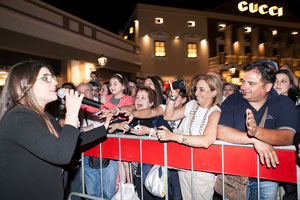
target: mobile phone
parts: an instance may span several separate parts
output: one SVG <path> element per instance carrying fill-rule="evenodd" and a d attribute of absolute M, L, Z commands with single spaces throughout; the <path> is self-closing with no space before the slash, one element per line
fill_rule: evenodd
<path fill-rule="evenodd" d="M 128 126 L 131 128 L 129 129 L 134 129 L 135 126 L 132 124 Z"/>
<path fill-rule="evenodd" d="M 173 89 L 186 89 L 186 82 L 183 80 L 178 80 L 176 81 L 175 81 L 172 83 Z"/>

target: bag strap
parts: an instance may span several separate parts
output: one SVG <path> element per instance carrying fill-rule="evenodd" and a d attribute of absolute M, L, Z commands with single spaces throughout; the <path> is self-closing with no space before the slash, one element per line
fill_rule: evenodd
<path fill-rule="evenodd" d="M 259 127 L 262 127 L 263 128 L 265 124 L 265 122 L 267 115 L 268 111 L 268 107 L 266 107 L 265 111 L 259 125 Z"/>

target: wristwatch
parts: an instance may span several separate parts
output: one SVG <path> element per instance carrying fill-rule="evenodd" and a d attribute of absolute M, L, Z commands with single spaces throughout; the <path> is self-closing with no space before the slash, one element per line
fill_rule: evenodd
<path fill-rule="evenodd" d="M 169 97 L 171 101 L 176 101 L 178 97 L 178 95 L 170 95 L 170 97 Z"/>

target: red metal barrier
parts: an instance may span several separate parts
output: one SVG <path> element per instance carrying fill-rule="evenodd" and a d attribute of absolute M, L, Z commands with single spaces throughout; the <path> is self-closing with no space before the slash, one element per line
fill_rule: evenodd
<path fill-rule="evenodd" d="M 140 152 L 140 142 L 142 146 L 142 163 L 164 165 L 164 144 L 158 141 L 120 138 L 109 138 L 102 143 L 102 157 L 119 160 L 119 141 L 120 139 L 121 153 L 121 160 L 140 162 L 141 157 Z M 193 166 L 194 170 L 222 173 L 222 145 L 211 145 L 208 149 L 200 148 L 192 148 L 172 142 L 167 142 L 167 160 L 168 166 L 173 167 L 187 169 L 191 169 L 191 148 L 193 152 Z M 257 177 L 257 154 L 253 147 L 224 146 L 224 173 L 226 174 L 241 175 L 251 177 Z M 295 151 L 291 150 L 276 150 L 280 164 L 275 169 L 271 168 L 270 169 L 265 166 L 260 164 L 259 169 L 260 173 L 259 176 L 261 179 L 265 179 L 288 182 L 297 183 L 296 170 L 296 158 Z M 100 157 L 99 145 L 95 148 L 93 148 L 85 152 L 85 155 Z"/>

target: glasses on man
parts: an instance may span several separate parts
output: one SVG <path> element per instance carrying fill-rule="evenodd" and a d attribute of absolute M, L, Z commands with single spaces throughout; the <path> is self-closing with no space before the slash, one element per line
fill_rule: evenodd
<path fill-rule="evenodd" d="M 54 75 L 50 74 L 44 74 L 41 76 L 37 77 L 37 80 L 42 80 L 48 83 L 51 83 L 53 81 L 51 80 L 56 80 L 56 77 Z"/>

